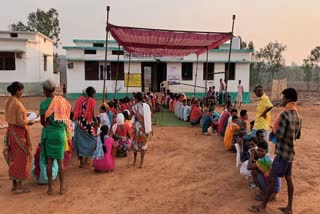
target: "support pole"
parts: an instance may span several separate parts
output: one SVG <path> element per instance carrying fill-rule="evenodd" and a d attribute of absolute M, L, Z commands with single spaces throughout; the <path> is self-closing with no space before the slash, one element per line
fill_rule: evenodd
<path fill-rule="evenodd" d="M 227 105 L 228 97 L 228 82 L 229 78 L 230 64 L 231 57 L 232 43 L 233 39 L 234 25 L 235 20 L 236 16 L 237 15 L 233 15 L 232 20 L 233 18 L 232 25 L 231 37 L 229 50 L 228 63 L 227 69 L 225 75 L 225 84 L 226 82 L 225 91 L 225 106 Z"/>
<path fill-rule="evenodd" d="M 128 96 L 128 89 L 129 85 L 130 73 L 131 57 L 131 53 L 130 52 L 129 59 L 128 71 L 127 82 L 126 97 Z"/>
<path fill-rule="evenodd" d="M 194 98 L 195 96 L 197 84 L 197 79 L 198 67 L 199 59 L 198 61 L 199 57 L 197 54 L 196 70 L 195 79 L 194 92 Z"/>
<path fill-rule="evenodd" d="M 105 56 L 104 67 L 103 84 L 103 96 L 102 103 L 104 103 L 106 98 L 107 98 L 106 93 L 106 85 L 107 69 L 107 57 L 108 53 L 107 55 L 108 47 L 108 32 L 109 16 L 110 6 L 107 6 L 107 15 L 106 32 L 106 38 L 105 43 L 106 41 L 105 50 Z"/>
<path fill-rule="evenodd" d="M 117 87 L 118 77 L 120 65 L 119 63 L 120 51 L 120 43 L 118 46 L 118 54 L 117 61 L 116 76 L 115 88 L 114 95 L 114 99 L 116 99 L 117 91 Z"/>
<path fill-rule="evenodd" d="M 205 87 L 205 96 L 207 92 L 207 87 L 208 73 L 208 49 L 207 47 L 206 58 L 206 72 Z"/>

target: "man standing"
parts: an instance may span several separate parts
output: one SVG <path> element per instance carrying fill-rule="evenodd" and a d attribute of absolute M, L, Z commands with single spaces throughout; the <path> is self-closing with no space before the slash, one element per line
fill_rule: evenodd
<path fill-rule="evenodd" d="M 275 153 L 276 155 L 273 162 L 270 174 L 270 184 L 267 189 L 266 195 L 263 202 L 257 206 L 252 206 L 248 209 L 253 212 L 262 212 L 266 211 L 266 207 L 272 195 L 276 182 L 276 177 L 285 177 L 287 182 L 288 192 L 288 203 L 287 207 L 283 207 L 279 208 L 283 213 L 293 213 L 292 209 L 293 199 L 294 187 L 292 179 L 292 162 L 294 158 L 295 153 L 294 148 L 294 142 L 296 139 L 300 139 L 301 131 L 301 126 L 302 120 L 297 110 L 297 100 L 298 96 L 296 90 L 292 88 L 287 88 L 282 92 L 283 96 L 282 102 L 284 109 L 279 115 L 276 120 L 273 127 L 273 133 L 276 137 L 276 149 Z"/>
<path fill-rule="evenodd" d="M 234 104 L 234 108 L 236 108 L 237 101 L 238 103 L 239 101 L 239 108 L 241 108 L 242 100 L 243 95 L 244 91 L 243 85 L 241 85 L 241 80 L 239 80 L 239 85 L 237 87 L 237 96 Z"/>
<path fill-rule="evenodd" d="M 270 125 L 271 119 L 271 115 L 270 111 L 273 107 L 272 103 L 270 101 L 268 96 L 264 93 L 263 88 L 261 85 L 259 85 L 255 87 L 254 92 L 260 99 L 258 103 L 256 112 L 255 121 L 254 127 L 252 131 L 252 136 L 255 137 L 256 135 L 256 131 L 260 129 L 263 130 L 266 142 L 268 139 L 268 130 Z"/>
<path fill-rule="evenodd" d="M 222 105 L 224 104 L 225 97 L 224 96 L 225 88 L 225 84 L 223 80 L 221 79 L 223 78 L 220 78 L 220 82 L 219 93 L 219 104 Z"/>

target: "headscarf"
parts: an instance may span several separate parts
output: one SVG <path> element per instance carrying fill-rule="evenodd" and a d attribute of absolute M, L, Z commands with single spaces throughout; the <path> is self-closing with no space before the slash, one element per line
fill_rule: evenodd
<path fill-rule="evenodd" d="M 123 114 L 122 113 L 118 113 L 117 115 L 116 122 L 117 120 L 117 125 L 124 125 L 124 121 L 125 119 Z"/>

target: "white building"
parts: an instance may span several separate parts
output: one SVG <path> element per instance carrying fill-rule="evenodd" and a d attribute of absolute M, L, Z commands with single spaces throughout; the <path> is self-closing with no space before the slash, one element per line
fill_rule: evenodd
<path fill-rule="evenodd" d="M 176 85 L 170 85 L 169 89 L 174 92 L 184 92 L 189 96 L 194 95 L 194 85 L 201 86 L 196 88 L 196 96 L 203 96 L 206 76 L 205 73 L 206 52 L 199 56 L 198 70 L 197 67 L 197 58 L 195 54 L 179 58 L 172 58 L 168 57 L 158 58 L 138 57 L 132 56 L 130 66 L 130 82 L 128 90 L 128 96 L 131 92 L 144 91 L 148 91 L 150 87 L 155 91 L 160 91 L 160 82 L 168 80 L 173 80 L 184 84 Z M 68 88 L 67 92 L 69 98 L 77 98 L 87 86 L 93 86 L 97 91 L 97 96 L 101 98 L 103 90 L 103 75 L 105 55 L 105 40 L 84 40 L 74 39 L 75 46 L 66 46 L 62 47 L 66 50 L 67 70 L 67 84 Z M 114 93 L 116 88 L 118 98 L 126 96 L 126 85 L 125 76 L 127 76 L 129 69 L 129 59 L 128 54 L 124 52 L 122 48 L 119 49 L 117 42 L 112 40 L 108 40 L 108 49 L 107 78 L 106 85 L 108 98 L 114 98 Z M 250 102 L 249 87 L 249 75 L 252 49 L 240 49 L 240 40 L 236 37 L 233 41 L 231 59 L 229 89 L 232 99 L 236 97 L 238 80 L 242 80 L 244 87 L 244 102 Z M 208 76 L 207 87 L 214 85 L 218 92 L 220 78 L 224 78 L 224 72 L 228 63 L 229 44 L 224 44 L 217 48 L 209 51 L 208 56 L 209 67 Z M 115 88 L 116 78 L 118 50 L 120 50 L 120 60 L 117 87 Z"/>
<path fill-rule="evenodd" d="M 58 86 L 59 84 L 59 73 L 54 73 L 53 68 L 53 41 L 42 33 L 34 32 L 0 31 L 0 94 L 8 94 L 7 89 L 6 91 L 8 85 L 15 81 L 21 81 L 25 86 L 25 94 L 30 95 L 42 93 L 41 82 L 49 78 L 55 81 Z"/>

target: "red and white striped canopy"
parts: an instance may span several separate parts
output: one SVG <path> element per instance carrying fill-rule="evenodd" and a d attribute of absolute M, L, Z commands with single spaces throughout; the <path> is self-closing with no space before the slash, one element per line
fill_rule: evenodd
<path fill-rule="evenodd" d="M 186 56 L 192 53 L 199 55 L 206 51 L 217 47 L 231 39 L 231 33 L 200 32 L 164 30 L 130 27 L 116 26 L 109 23 L 108 25 L 108 29 L 113 37 L 127 52 L 141 55 L 152 56 Z"/>

